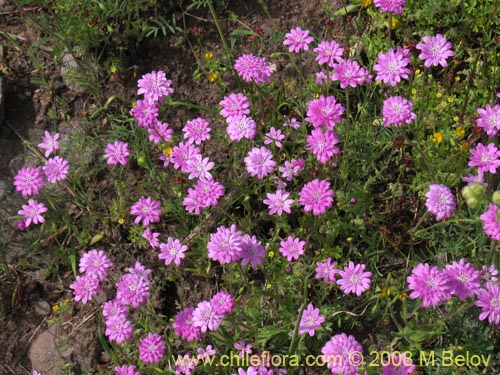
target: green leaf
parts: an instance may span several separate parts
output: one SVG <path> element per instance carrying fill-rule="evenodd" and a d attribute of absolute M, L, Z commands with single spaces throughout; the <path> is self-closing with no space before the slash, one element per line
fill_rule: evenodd
<path fill-rule="evenodd" d="M 103 239 L 104 235 L 104 233 L 102 232 L 99 233 L 93 236 L 89 244 L 89 246 L 93 246 L 95 244 L 99 242 Z"/>

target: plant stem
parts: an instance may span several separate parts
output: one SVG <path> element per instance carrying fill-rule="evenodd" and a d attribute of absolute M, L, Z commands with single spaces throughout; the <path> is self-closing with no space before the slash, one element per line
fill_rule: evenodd
<path fill-rule="evenodd" d="M 303 293 L 304 301 L 300 307 L 299 310 L 295 324 L 295 325 L 291 342 L 289 349 L 288 354 L 291 355 L 295 354 L 297 349 L 298 344 L 300 323 L 302 318 L 303 313 L 306 307 L 307 302 L 308 288 L 308 279 L 307 276 L 304 280 L 304 286 Z"/>
<path fill-rule="evenodd" d="M 232 69 L 234 70 L 234 62 L 232 52 L 225 37 L 220 24 L 219 19 L 215 11 L 212 0 L 207 0 L 207 4 L 209 8 L 213 18 L 220 37 L 223 44 Z"/>

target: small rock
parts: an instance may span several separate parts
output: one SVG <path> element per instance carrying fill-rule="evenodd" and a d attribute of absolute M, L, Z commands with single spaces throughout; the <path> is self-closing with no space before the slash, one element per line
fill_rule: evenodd
<path fill-rule="evenodd" d="M 78 81 L 82 80 L 84 78 L 84 74 L 81 71 L 77 62 L 72 54 L 65 54 L 62 59 L 63 63 L 60 69 L 64 84 L 72 90 L 78 93 L 83 93 L 87 90 L 81 86 Z"/>
<path fill-rule="evenodd" d="M 43 300 L 37 300 L 33 305 L 34 313 L 40 316 L 46 316 L 50 314 L 51 312 L 51 307 L 49 303 L 47 301 Z"/>
<path fill-rule="evenodd" d="M 59 355 L 56 342 L 57 330 L 56 325 L 51 325 L 48 329 L 39 334 L 33 342 L 29 350 L 28 356 L 30 360 L 32 369 L 35 369 L 41 373 L 48 375 L 60 375 L 59 362 L 58 364 Z"/>
<path fill-rule="evenodd" d="M 4 177 L 0 175 L 0 201 L 2 201 L 12 189 L 12 185 L 8 183 L 7 179 Z"/>

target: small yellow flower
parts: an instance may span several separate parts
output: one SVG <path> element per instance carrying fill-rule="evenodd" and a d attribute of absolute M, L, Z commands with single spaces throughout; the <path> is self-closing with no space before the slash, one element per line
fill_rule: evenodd
<path fill-rule="evenodd" d="M 421 73 L 420 69 L 416 69 L 415 72 L 415 74 L 420 75 L 418 74 L 422 74 Z"/>
<path fill-rule="evenodd" d="M 432 138 L 432 142 L 437 143 L 441 143 L 443 139 L 443 135 L 439 132 L 435 132 L 437 133 L 434 133 Z"/>
<path fill-rule="evenodd" d="M 173 148 L 171 147 L 165 147 L 163 150 L 163 154 L 167 157 L 173 152 Z"/>
<path fill-rule="evenodd" d="M 137 102 L 135 101 L 133 101 L 132 104 L 132 108 L 135 108 L 137 106 Z"/>
<path fill-rule="evenodd" d="M 437 94 L 436 92 L 436 97 L 439 98 L 443 97 L 442 96 L 442 93 L 438 92 Z"/>
<path fill-rule="evenodd" d="M 468 151 L 469 147 L 469 144 L 466 142 L 464 142 L 461 146 L 461 150 L 464 152 Z"/>
<path fill-rule="evenodd" d="M 455 79 L 456 82 L 458 82 L 462 79 L 458 76 L 456 76 Z"/>
<path fill-rule="evenodd" d="M 270 258 L 274 257 L 274 253 L 275 252 L 271 251 L 268 253 L 268 257 Z"/>
<path fill-rule="evenodd" d="M 447 99 L 449 103 L 453 103 L 455 99 L 454 97 L 448 97 L 448 99 Z"/>
<path fill-rule="evenodd" d="M 397 26 L 399 22 L 395 17 L 392 17 L 391 28 L 394 30 Z"/>
<path fill-rule="evenodd" d="M 271 283 L 267 283 L 266 285 L 266 289 L 271 289 L 272 288 L 272 284 Z"/>
<path fill-rule="evenodd" d="M 59 306 L 57 305 L 53 305 L 52 308 L 53 312 L 57 313 L 59 310 Z"/>
<path fill-rule="evenodd" d="M 465 130 L 461 127 L 460 126 L 455 129 L 455 132 L 458 137 L 462 137 L 465 133 Z"/>
<path fill-rule="evenodd" d="M 406 292 L 402 292 L 399 297 L 399 298 L 401 301 L 405 301 L 407 297 L 407 293 Z"/>
<path fill-rule="evenodd" d="M 120 225 L 124 224 L 125 220 L 124 218 L 120 217 L 118 220 L 118 222 Z"/>
<path fill-rule="evenodd" d="M 351 243 L 353 240 L 353 238 L 351 237 L 349 237 L 345 240 L 349 243 Z"/>
<path fill-rule="evenodd" d="M 445 107 L 449 104 L 445 101 L 441 101 L 440 105 L 443 107 Z"/>
<path fill-rule="evenodd" d="M 427 78 L 428 77 L 430 79 L 434 78 L 433 77 L 432 74 L 428 74 Z"/>
<path fill-rule="evenodd" d="M 389 288 L 385 288 L 381 290 L 381 295 L 384 297 L 389 297 L 391 293 L 390 289 Z"/>
<path fill-rule="evenodd" d="M 301 276 L 301 272 L 300 271 L 296 271 L 295 274 L 296 277 L 300 277 Z"/>
<path fill-rule="evenodd" d="M 417 92 L 417 89 L 413 88 L 411 91 L 411 92 L 414 96 Z"/>
<path fill-rule="evenodd" d="M 116 73 L 118 69 L 117 70 L 117 66 L 113 64 L 113 66 L 112 64 L 109 70 L 110 73 L 112 74 Z"/>
<path fill-rule="evenodd" d="M 459 117 L 458 116 L 454 116 L 453 119 L 453 121 L 458 122 L 459 121 Z"/>
<path fill-rule="evenodd" d="M 217 80 L 218 76 L 216 72 L 210 72 L 208 75 L 208 80 L 211 82 L 215 82 Z"/>
<path fill-rule="evenodd" d="M 211 60 L 213 57 L 213 53 L 209 52 L 206 52 L 204 55 L 205 59 L 207 60 Z"/>
<path fill-rule="evenodd" d="M 316 99 L 319 98 L 319 93 L 314 93 L 313 97 Z"/>
<path fill-rule="evenodd" d="M 63 301 L 65 302 L 64 303 L 67 305 L 69 305 L 71 302 L 71 300 L 67 299 Z"/>
<path fill-rule="evenodd" d="M 368 7 L 372 4 L 372 0 L 363 0 L 363 5 L 364 7 Z"/>

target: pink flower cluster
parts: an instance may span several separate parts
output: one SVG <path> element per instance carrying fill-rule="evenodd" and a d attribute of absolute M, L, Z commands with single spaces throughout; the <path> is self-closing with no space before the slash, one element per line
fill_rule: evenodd
<path fill-rule="evenodd" d="M 332 261 L 330 257 L 324 262 L 317 262 L 315 272 L 316 272 L 315 279 L 322 279 L 325 284 L 337 284 L 342 291 L 346 294 L 352 293 L 357 295 L 358 297 L 367 290 L 368 290 L 370 286 L 372 273 L 370 272 L 365 272 L 366 264 L 356 264 L 351 261 L 342 269 L 337 269 L 337 263 Z M 341 277 L 337 281 L 337 275 Z"/>
<path fill-rule="evenodd" d="M 246 82 L 252 82 L 258 85 L 262 83 L 266 84 L 270 84 L 270 79 L 273 73 L 271 66 L 265 57 L 258 57 L 251 54 L 244 54 L 235 61 L 234 68 L 238 75 Z"/>

